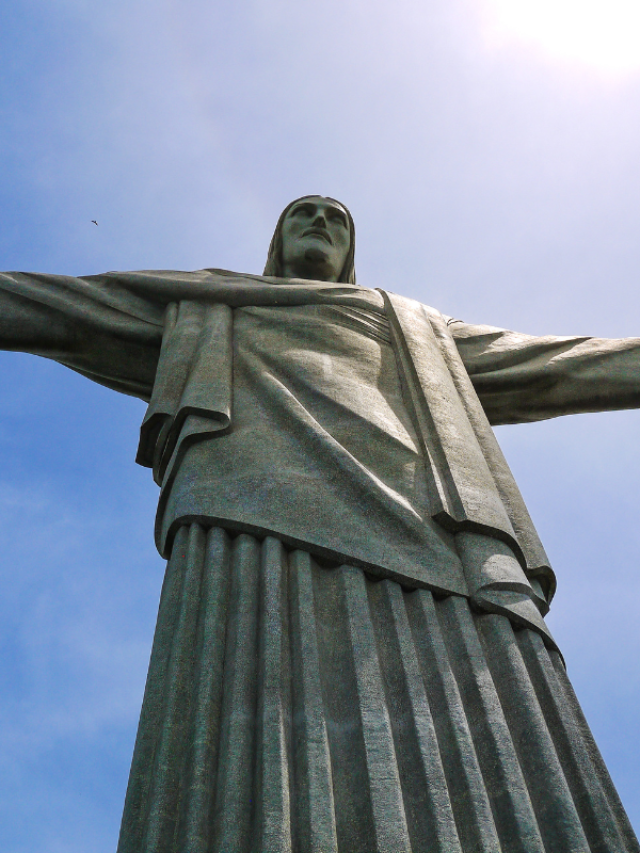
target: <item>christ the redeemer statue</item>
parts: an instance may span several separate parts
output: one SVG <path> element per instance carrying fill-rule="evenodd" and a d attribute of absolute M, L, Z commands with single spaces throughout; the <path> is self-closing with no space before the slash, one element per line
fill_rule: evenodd
<path fill-rule="evenodd" d="M 137 460 L 152 470 L 160 489 L 156 542 L 168 562 L 118 848 L 119 853 L 581 853 L 625 853 L 640 849 L 566 676 L 563 660 L 543 620 L 556 587 L 553 572 L 490 425 L 535 421 L 564 414 L 640 407 L 640 338 L 536 337 L 460 322 L 402 296 L 355 284 L 354 225 L 347 208 L 333 199 L 309 195 L 290 204 L 279 218 L 263 276 L 220 271 L 111 273 L 83 278 L 19 273 L 0 274 L 0 347 L 51 357 L 101 384 L 148 401 Z"/>

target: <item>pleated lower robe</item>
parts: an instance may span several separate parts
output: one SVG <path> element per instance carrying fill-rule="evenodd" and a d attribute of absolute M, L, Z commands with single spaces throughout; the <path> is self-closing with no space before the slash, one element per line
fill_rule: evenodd
<path fill-rule="evenodd" d="M 436 597 L 425 589 L 408 590 L 392 580 L 374 580 L 359 568 L 319 564 L 307 551 L 288 551 L 277 537 L 258 538 L 194 524 L 179 529 L 167 570 L 117 853 L 470 853 L 610 853 L 640 849 L 567 678 L 562 660 L 533 629 L 516 629 L 505 616 L 473 613 L 463 596 Z"/>

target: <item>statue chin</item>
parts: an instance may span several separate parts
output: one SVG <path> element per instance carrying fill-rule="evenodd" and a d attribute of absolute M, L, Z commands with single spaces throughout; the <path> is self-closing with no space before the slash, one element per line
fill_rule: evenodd
<path fill-rule="evenodd" d="M 310 247 L 305 250 L 304 257 L 308 263 L 317 264 L 325 262 L 327 259 L 327 253 L 321 249 L 316 247 Z"/>

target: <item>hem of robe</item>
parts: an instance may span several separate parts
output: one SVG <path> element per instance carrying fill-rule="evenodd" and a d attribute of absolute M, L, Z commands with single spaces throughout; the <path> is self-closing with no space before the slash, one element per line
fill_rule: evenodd
<path fill-rule="evenodd" d="M 640 848 L 572 690 L 561 657 L 534 631 L 514 625 L 504 615 L 474 612 L 468 600 L 455 594 L 437 598 L 427 589 L 405 589 L 396 581 L 375 579 L 351 565 L 328 567 L 303 550 L 288 551 L 277 537 L 255 537 L 192 524 L 178 529 L 165 579 L 117 853 L 424 853 L 558 853 L 638 853 Z"/>
<path fill-rule="evenodd" d="M 420 565 L 413 560 L 407 562 L 406 566 L 399 566 L 395 568 L 364 558 L 343 547 L 334 548 L 312 541 L 310 536 L 294 536 L 279 527 L 255 524 L 221 516 L 179 513 L 165 531 L 162 551 L 158 548 L 161 555 L 169 560 L 173 551 L 176 534 L 183 526 L 195 523 L 205 528 L 220 527 L 232 535 L 247 533 L 261 539 L 271 536 L 277 537 L 289 549 L 304 549 L 321 560 L 328 560 L 335 564 L 349 563 L 375 576 L 397 580 L 402 585 L 427 588 L 438 594 L 457 594 L 469 597 L 469 591 L 457 553 L 452 552 L 451 571 L 447 571 L 447 579 L 437 580 L 432 574 L 428 563 Z"/>
<path fill-rule="evenodd" d="M 507 616 L 513 623 L 536 630 L 550 644 L 557 649 L 557 645 L 543 617 L 548 610 L 548 606 L 541 610 L 541 603 L 547 603 L 536 595 L 513 553 L 502 541 L 486 535 L 470 534 L 476 539 L 481 539 L 489 546 L 489 550 L 507 551 L 512 557 L 503 576 L 498 579 L 487 577 L 479 581 L 475 576 L 480 554 L 472 554 L 471 566 L 466 565 L 469 561 L 465 558 L 461 564 L 459 551 L 445 564 L 440 560 L 418 562 L 413 559 L 395 560 L 395 567 L 364 558 L 345 548 L 333 548 L 310 541 L 310 536 L 299 537 L 285 533 L 281 527 L 268 527 L 218 516 L 194 514 L 180 514 L 165 529 L 164 541 L 165 557 L 169 558 L 176 533 L 184 525 L 196 523 L 205 528 L 220 527 L 232 535 L 247 533 L 261 539 L 274 535 L 289 549 L 304 549 L 317 559 L 330 561 L 335 565 L 345 563 L 359 568 L 376 577 L 393 579 L 408 589 L 425 588 L 437 595 L 461 595 L 469 599 L 476 610 L 483 612 L 496 612 Z"/>

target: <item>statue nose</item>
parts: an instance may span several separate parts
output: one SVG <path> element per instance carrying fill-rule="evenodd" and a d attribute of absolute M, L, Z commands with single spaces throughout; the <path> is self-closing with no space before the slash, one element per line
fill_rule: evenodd
<path fill-rule="evenodd" d="M 313 226 L 321 226 L 326 228 L 326 220 L 323 214 L 318 214 L 315 218 L 313 222 Z"/>

